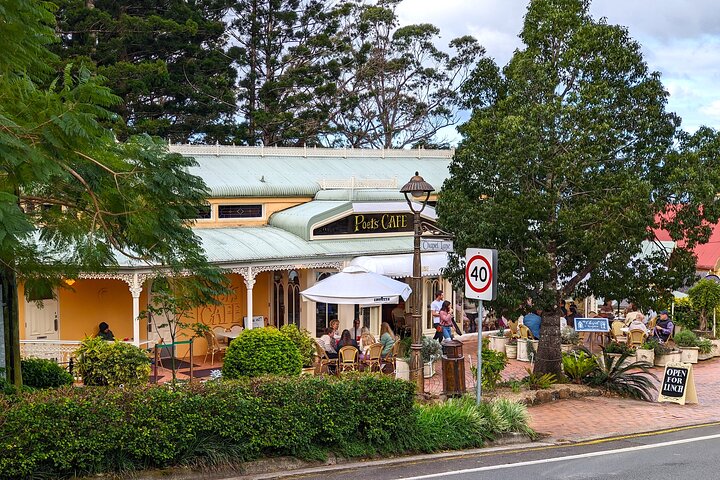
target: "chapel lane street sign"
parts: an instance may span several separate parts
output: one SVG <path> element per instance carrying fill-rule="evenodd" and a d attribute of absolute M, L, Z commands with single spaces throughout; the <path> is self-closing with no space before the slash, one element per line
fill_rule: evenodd
<path fill-rule="evenodd" d="M 424 252 L 453 252 L 453 241 L 445 239 L 425 238 L 421 238 L 420 249 Z"/>
<path fill-rule="evenodd" d="M 467 248 L 465 256 L 466 261 L 465 276 L 465 298 L 487 301 L 495 300 L 497 296 L 497 267 L 498 263 L 497 254 L 497 250 L 491 249 L 487 249 Z"/>

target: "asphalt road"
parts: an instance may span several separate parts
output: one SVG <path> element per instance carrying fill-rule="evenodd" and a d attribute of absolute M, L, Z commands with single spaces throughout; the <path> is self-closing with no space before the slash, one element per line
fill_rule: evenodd
<path fill-rule="evenodd" d="M 686 478 L 720 479 L 720 425 L 681 429 L 659 434 L 628 436 L 608 441 L 598 441 L 556 446 L 531 446 L 499 452 L 491 452 L 444 459 L 421 459 L 399 464 L 383 465 L 360 464 L 349 470 L 310 472 L 304 474 L 287 476 L 282 478 L 329 480 L 333 479 L 418 480 L 430 479 L 473 480 L 603 479 L 651 480 L 675 477 Z"/>

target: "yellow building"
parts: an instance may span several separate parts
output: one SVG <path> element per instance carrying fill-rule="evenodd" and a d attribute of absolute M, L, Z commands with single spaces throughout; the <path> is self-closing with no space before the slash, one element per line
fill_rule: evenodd
<path fill-rule="evenodd" d="M 350 327 L 355 317 L 378 333 L 381 320 L 392 320 L 393 305 L 363 308 L 350 305 L 318 304 L 301 300 L 300 292 L 351 263 L 407 282 L 412 273 L 413 228 L 411 211 L 399 188 L 417 171 L 438 191 L 447 177 L 453 150 L 363 150 L 170 145 L 170 151 L 195 158 L 198 163 L 190 172 L 203 178 L 211 193 L 206 210 L 200 212 L 194 226 L 210 262 L 223 268 L 231 281 L 233 293 L 221 299 L 221 306 L 199 307 L 187 322 L 200 321 L 212 327 L 296 324 L 318 336 L 334 317 L 339 320 L 341 329 Z M 22 353 L 64 359 L 83 337 L 97 334 L 99 322 L 107 322 L 117 338 L 141 345 L 151 345 L 168 336 L 167 330 L 149 324 L 137 316 L 152 300 L 153 269 L 127 258 L 119 258 L 119 267 L 111 273 L 84 273 L 54 295 L 20 303 Z M 447 261 L 445 252 L 423 252 L 423 323 L 428 332 L 433 329 L 428 309 L 435 290 L 448 289 L 440 274 Z M 421 219 L 431 227 L 436 220 L 433 196 Z M 206 347 L 204 340 L 196 342 L 196 353 L 203 353 Z"/>

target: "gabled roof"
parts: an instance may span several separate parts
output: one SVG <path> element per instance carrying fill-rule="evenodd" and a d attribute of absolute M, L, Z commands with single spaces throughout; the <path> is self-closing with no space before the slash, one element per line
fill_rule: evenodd
<path fill-rule="evenodd" d="M 190 173 L 200 176 L 210 189 L 212 197 L 272 197 L 313 196 L 324 188 L 346 189 L 367 188 L 398 191 L 416 171 L 438 190 L 449 175 L 448 167 L 455 150 L 393 150 L 249 147 L 186 145 L 169 145 L 169 151 L 194 157 L 199 165 L 189 169 Z"/>

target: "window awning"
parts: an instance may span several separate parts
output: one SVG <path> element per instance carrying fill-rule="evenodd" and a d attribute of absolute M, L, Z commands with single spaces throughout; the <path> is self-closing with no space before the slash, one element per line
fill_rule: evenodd
<path fill-rule="evenodd" d="M 372 272 L 395 278 L 401 278 L 412 277 L 413 269 L 413 254 L 398 254 L 396 255 L 361 256 L 353 259 L 349 264 L 362 267 Z M 448 256 L 446 252 L 426 252 L 421 254 L 421 276 L 439 276 L 447 265 L 448 261 Z"/>

